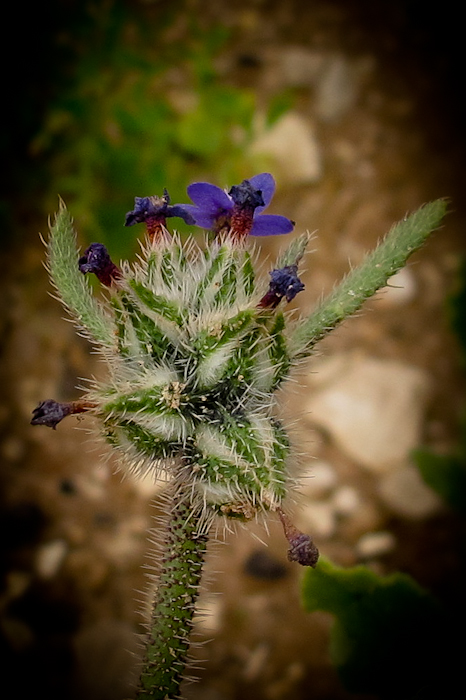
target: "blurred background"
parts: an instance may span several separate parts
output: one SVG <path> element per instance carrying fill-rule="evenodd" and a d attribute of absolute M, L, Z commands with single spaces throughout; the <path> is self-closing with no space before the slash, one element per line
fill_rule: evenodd
<path fill-rule="evenodd" d="M 407 572 L 460 620 L 464 619 L 464 492 L 460 487 L 464 470 L 464 224 L 464 54 L 458 5 L 448 0 L 440 8 L 413 0 L 380 1 L 158 0 L 53 0 L 30 7 L 15 6 L 5 31 L 13 36 L 3 60 L 1 260 L 0 531 L 1 550 L 0 635 L 2 683 L 14 685 L 16 698 L 29 697 L 32 687 L 50 700 L 118 700 L 132 696 L 150 585 L 146 572 L 152 561 L 148 532 L 157 513 L 161 486 L 122 477 L 105 448 L 88 439 L 89 420 L 68 419 L 54 432 L 29 425 L 31 411 L 42 399 L 74 400 L 82 378 L 105 372 L 86 340 L 78 337 L 52 293 L 44 267 L 43 236 L 61 196 L 73 215 L 82 248 L 95 240 L 106 244 L 115 260 L 136 256 L 138 228 L 123 228 L 125 213 L 133 208 L 134 197 L 169 192 L 173 202 L 187 202 L 186 185 L 204 179 L 226 188 L 264 170 L 274 173 L 278 191 L 269 210 L 296 220 L 296 232 L 316 231 L 303 276 L 306 288 L 293 305 L 305 314 L 398 219 L 432 198 L 449 197 L 451 210 L 443 226 L 388 288 L 320 346 L 318 355 L 281 396 L 283 417 L 291 427 L 302 482 L 293 511 L 296 524 L 313 536 L 322 553 L 342 567 L 365 563 L 378 573 Z M 302 571 L 288 563 L 280 525 L 271 517 L 266 526 L 257 523 L 221 537 L 227 545 L 213 545 L 201 605 L 207 614 L 196 622 L 196 638 L 209 643 L 193 651 L 201 666 L 199 683 L 186 686 L 186 698 L 213 700 L 279 700 L 368 698 L 345 690 L 329 660 L 330 615 L 303 612 L 300 589 Z M 288 240 L 279 237 L 259 241 L 265 270 Z"/>

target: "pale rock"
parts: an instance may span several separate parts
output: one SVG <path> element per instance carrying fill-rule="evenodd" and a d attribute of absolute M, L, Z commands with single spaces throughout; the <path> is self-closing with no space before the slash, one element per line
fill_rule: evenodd
<path fill-rule="evenodd" d="M 193 622 L 197 633 L 201 634 L 210 635 L 216 634 L 220 631 L 223 617 L 224 605 L 222 598 L 219 595 L 213 594 L 202 593 L 199 599 Z"/>
<path fill-rule="evenodd" d="M 347 114 L 355 105 L 359 97 L 362 84 L 374 72 L 375 64 L 373 57 L 368 55 L 353 60 L 343 53 L 316 51 L 300 46 L 286 46 L 279 50 L 275 46 L 272 51 L 264 53 L 268 67 L 264 80 L 269 90 L 275 92 L 292 87 L 307 88 L 314 97 L 314 111 L 317 117 L 326 122 L 336 121 Z"/>
<path fill-rule="evenodd" d="M 304 531 L 316 538 L 325 539 L 329 538 L 334 535 L 337 525 L 335 512 L 330 503 L 323 501 L 309 501 L 302 506 L 296 516 L 297 526 Z"/>
<path fill-rule="evenodd" d="M 68 552 L 68 546 L 66 541 L 62 539 L 56 539 L 40 546 L 36 552 L 35 563 L 35 568 L 38 575 L 44 579 L 51 579 L 57 574 Z"/>
<path fill-rule="evenodd" d="M 299 492 L 303 496 L 314 499 L 319 499 L 326 495 L 332 489 L 336 486 L 337 480 L 337 474 L 331 464 L 323 460 L 314 460 L 300 475 L 299 481 L 300 485 Z"/>
<path fill-rule="evenodd" d="M 280 118 L 268 129 L 261 129 L 251 147 L 252 156 L 261 156 L 265 158 L 271 171 L 275 173 L 280 183 L 284 185 L 311 184 L 320 180 L 322 176 L 322 160 L 321 151 L 310 122 L 297 112 L 289 111 Z"/>
<path fill-rule="evenodd" d="M 336 121 L 347 113 L 354 105 L 358 96 L 358 87 L 355 72 L 348 61 L 342 55 L 335 55 L 328 60 L 316 86 L 315 105 L 315 111 L 318 117 L 323 121 L 328 122 L 332 122 Z"/>
<path fill-rule="evenodd" d="M 269 643 L 261 642 L 248 653 L 246 662 L 242 670 L 242 676 L 247 682 L 251 683 L 259 678 L 264 672 L 267 660 L 270 658 L 270 647 Z"/>
<path fill-rule="evenodd" d="M 152 471 L 148 471 L 144 474 L 130 473 L 128 477 L 135 491 L 143 498 L 152 499 L 164 490 L 169 480 L 168 475 L 157 479 Z"/>
<path fill-rule="evenodd" d="M 409 303 L 415 298 L 417 291 L 417 284 L 413 272 L 408 267 L 404 267 L 397 273 L 390 278 L 388 284 L 379 291 L 377 295 L 378 303 L 388 307 L 394 307 Z"/>
<path fill-rule="evenodd" d="M 327 57 L 321 52 L 316 52 L 301 46 L 289 46 L 283 48 L 278 57 L 278 65 L 274 65 L 274 75 L 279 78 L 281 89 L 288 87 L 309 87 L 315 84 L 327 61 Z M 273 57 L 276 58 L 276 51 Z"/>
<path fill-rule="evenodd" d="M 312 389 L 319 389 L 327 387 L 342 376 L 347 370 L 352 357 L 350 353 L 340 352 L 328 357 L 320 357 L 314 360 L 310 368 L 308 376 L 308 383 Z"/>
<path fill-rule="evenodd" d="M 97 501 L 105 499 L 107 495 L 107 470 L 104 468 L 91 468 L 89 471 L 82 474 L 77 474 L 74 478 L 75 484 L 81 495 L 82 495 L 91 501 Z"/>
<path fill-rule="evenodd" d="M 376 473 L 383 473 L 404 463 L 409 452 L 420 444 L 424 408 L 430 385 L 428 375 L 420 369 L 396 361 L 376 359 L 352 353 L 343 353 L 313 366 L 318 374 L 309 376 L 310 389 L 314 385 L 316 389 L 306 404 L 307 418 L 314 424 L 327 431 L 342 451 L 362 466 Z M 319 380 L 318 373 L 323 373 L 324 379 Z"/>
<path fill-rule="evenodd" d="M 435 514 L 442 506 L 442 500 L 431 488 L 426 485 L 419 473 L 418 469 L 410 464 L 409 464 L 383 476 L 380 480 L 378 487 L 379 496 L 388 508 L 397 515 L 414 520 L 420 520 Z"/>
<path fill-rule="evenodd" d="M 149 525 L 146 517 L 137 515 L 127 518 L 119 524 L 115 532 L 101 538 L 99 544 L 104 553 L 107 558 L 118 566 L 124 567 L 131 562 L 138 561 L 145 546 L 146 540 L 146 535 Z"/>
<path fill-rule="evenodd" d="M 351 515 L 351 517 L 347 517 L 340 524 L 340 534 L 349 541 L 356 541 L 367 532 L 371 532 L 383 527 L 384 523 L 383 515 L 380 506 L 380 502 L 375 502 L 375 498 L 364 498 L 360 496 L 360 502 L 357 508 Z"/>
<path fill-rule="evenodd" d="M 333 507 L 336 514 L 347 517 L 352 515 L 357 511 L 361 504 L 361 499 L 357 490 L 352 486 L 344 485 L 336 489 L 331 498 L 331 504 Z"/>
<path fill-rule="evenodd" d="M 357 554 L 364 559 L 368 559 L 380 556 L 390 552 L 396 547 L 396 539 L 392 532 L 385 531 L 365 533 L 359 540 L 356 545 Z"/>

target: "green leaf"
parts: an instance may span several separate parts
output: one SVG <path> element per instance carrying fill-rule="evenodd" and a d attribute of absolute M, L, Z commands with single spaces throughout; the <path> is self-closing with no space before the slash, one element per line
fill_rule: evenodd
<path fill-rule="evenodd" d="M 466 366 L 466 257 L 464 257 L 461 262 L 458 272 L 454 291 L 450 298 L 447 300 L 449 317 L 451 326 L 460 344 L 460 349 L 462 353 L 463 362 Z"/>
<path fill-rule="evenodd" d="M 321 556 L 316 568 L 307 570 L 303 583 L 303 605 L 308 612 L 320 610 L 329 612 L 336 617 L 331 634 L 330 650 L 332 659 L 346 688 L 352 692 L 372 693 L 384 698 L 425 698 L 436 684 L 442 684 L 445 661 L 443 653 L 448 645 L 445 633 L 445 621 L 438 603 L 408 575 L 397 573 L 384 577 L 379 576 L 363 565 L 348 569 L 339 568 Z"/>
<path fill-rule="evenodd" d="M 322 302 L 312 314 L 298 323 L 290 338 L 290 351 L 295 358 L 309 356 L 314 345 L 345 319 L 360 309 L 365 300 L 371 297 L 379 289 L 386 285 L 388 279 L 403 267 L 412 253 L 421 247 L 428 237 L 440 224 L 446 213 L 447 200 L 439 199 L 423 206 L 396 224 L 384 239 L 363 261 L 359 266 L 350 272 Z"/>
<path fill-rule="evenodd" d="M 412 456 L 425 483 L 434 490 L 453 508 L 461 513 L 466 514 L 466 454 L 437 455 L 427 448 L 419 448 L 413 452 Z"/>
<path fill-rule="evenodd" d="M 79 256 L 76 243 L 76 237 L 71 216 L 62 202 L 51 229 L 48 245 L 48 266 L 52 280 L 64 304 L 71 312 L 84 331 L 97 343 L 107 348 L 115 348 L 115 328 L 111 318 L 104 308 L 92 295 L 91 289 L 87 279 L 79 270 L 78 264 Z"/>

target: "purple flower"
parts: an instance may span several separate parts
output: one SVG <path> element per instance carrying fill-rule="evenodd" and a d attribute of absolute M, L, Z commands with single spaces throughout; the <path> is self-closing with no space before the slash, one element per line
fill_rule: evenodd
<path fill-rule="evenodd" d="M 301 291 L 306 287 L 301 281 L 297 275 L 297 265 L 293 264 L 279 269 L 274 269 L 269 273 L 271 278 L 269 289 L 260 302 L 258 306 L 265 307 L 270 307 L 275 308 L 284 296 L 289 303 Z"/>
<path fill-rule="evenodd" d="M 268 173 L 262 173 L 231 187 L 228 193 L 215 185 L 203 182 L 194 183 L 188 186 L 187 192 L 194 204 L 183 206 L 192 216 L 196 225 L 217 233 L 228 232 L 240 238 L 247 235 L 260 236 L 283 234 L 291 232 L 295 224 L 284 216 L 266 214 L 262 213 L 270 203 L 275 190 L 275 182 L 273 176 Z"/>
<path fill-rule="evenodd" d="M 94 273 L 98 278 L 101 283 L 108 287 L 117 279 L 121 276 L 121 271 L 112 261 L 106 248 L 103 244 L 97 243 L 92 243 L 85 251 L 83 256 L 78 261 L 79 270 L 84 274 L 90 273 Z"/>
<path fill-rule="evenodd" d="M 185 205 L 170 205 L 170 197 L 166 188 L 162 197 L 155 196 L 135 198 L 135 208 L 126 214 L 125 226 L 131 226 L 137 223 L 146 223 L 148 231 L 150 237 L 154 237 L 162 232 L 162 228 L 166 227 L 166 218 L 173 217 L 181 217 L 187 224 L 194 225 L 194 220 Z"/>

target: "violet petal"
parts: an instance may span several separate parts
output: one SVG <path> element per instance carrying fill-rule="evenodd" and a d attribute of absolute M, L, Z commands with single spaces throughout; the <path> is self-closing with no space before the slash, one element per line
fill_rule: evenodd
<path fill-rule="evenodd" d="M 182 218 L 186 224 L 192 225 L 196 222 L 194 218 L 188 209 L 188 205 L 181 205 L 171 205 L 167 207 L 167 217 L 175 217 Z"/>
<path fill-rule="evenodd" d="M 252 228 L 249 235 L 256 236 L 262 236 L 286 234 L 291 232 L 294 227 L 294 223 L 289 219 L 283 216 L 268 214 L 260 214 L 262 215 L 255 216 Z"/>
<path fill-rule="evenodd" d="M 250 184 L 256 189 L 261 191 L 264 204 L 265 205 L 257 207 L 256 211 L 256 215 L 260 214 L 270 203 L 274 194 L 276 185 L 273 176 L 269 173 L 261 173 L 249 179 Z"/>
<path fill-rule="evenodd" d="M 194 205 L 183 205 L 189 215 L 192 219 L 194 223 L 198 226 L 205 229 L 212 229 L 215 223 L 216 216 L 211 214 L 207 214 L 198 207 Z"/>
<path fill-rule="evenodd" d="M 192 201 L 201 209 L 203 214 L 209 214 L 215 217 L 220 214 L 224 214 L 233 208 L 233 202 L 226 192 L 214 185 L 204 182 L 199 182 L 188 185 L 187 192 Z"/>

